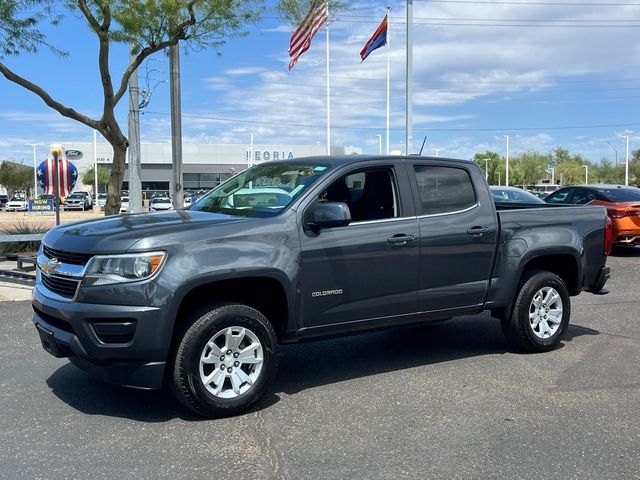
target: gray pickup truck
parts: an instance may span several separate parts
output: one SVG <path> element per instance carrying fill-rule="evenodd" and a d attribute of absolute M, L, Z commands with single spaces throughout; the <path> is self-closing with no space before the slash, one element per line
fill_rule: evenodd
<path fill-rule="evenodd" d="M 33 296 L 34 321 L 44 349 L 107 381 L 138 388 L 155 389 L 167 383 L 183 405 L 204 416 L 233 415 L 249 408 L 264 394 L 276 372 L 278 344 L 358 331 L 436 321 L 490 310 L 515 348 L 539 353 L 555 348 L 564 336 L 570 319 L 570 297 L 585 291 L 601 294 L 610 272 L 605 262 L 611 246 L 611 225 L 603 207 L 557 207 L 504 209 L 493 201 L 481 170 L 472 162 L 439 158 L 350 156 L 310 158 L 262 164 L 242 172 L 208 193 L 188 210 L 108 217 L 59 226 L 45 234 L 38 256 L 37 281 Z"/>

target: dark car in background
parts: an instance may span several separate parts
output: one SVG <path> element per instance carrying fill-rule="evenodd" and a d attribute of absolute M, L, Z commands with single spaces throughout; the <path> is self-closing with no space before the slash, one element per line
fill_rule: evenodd
<path fill-rule="evenodd" d="M 495 202 L 518 203 L 524 203 L 543 204 L 546 203 L 537 196 L 518 187 L 498 186 L 490 186 L 491 195 Z"/>
<path fill-rule="evenodd" d="M 613 224 L 613 243 L 620 245 L 640 245 L 640 188 L 630 186 L 603 184 L 601 185 L 585 185 L 566 187 L 552 193 L 545 199 L 545 203 L 560 205 L 576 204 L 581 205 L 597 205 L 604 206 Z"/>
<path fill-rule="evenodd" d="M 0 194 L 0 207 L 4 207 L 8 201 L 8 196 L 3 194 Z"/>

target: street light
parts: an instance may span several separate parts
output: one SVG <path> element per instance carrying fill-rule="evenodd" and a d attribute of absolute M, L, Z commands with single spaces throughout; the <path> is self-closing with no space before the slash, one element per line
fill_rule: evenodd
<path fill-rule="evenodd" d="M 37 168 L 36 151 L 36 147 L 43 144 L 35 143 L 27 143 L 26 146 L 32 146 L 33 150 L 33 156 L 34 178 L 34 183 L 33 198 L 37 200 Z"/>
<path fill-rule="evenodd" d="M 583 168 L 585 168 L 585 185 L 589 184 L 588 183 L 588 165 L 582 165 Z"/>
<path fill-rule="evenodd" d="M 622 136 L 626 141 L 626 145 L 625 166 L 625 186 L 628 186 L 629 182 L 629 136 Z"/>
<path fill-rule="evenodd" d="M 436 157 L 439 157 L 439 152 L 445 150 L 444 148 L 432 148 L 431 151 L 433 151 Z"/>
<path fill-rule="evenodd" d="M 506 166 L 505 181 L 505 185 L 509 187 L 509 135 L 503 135 L 503 136 L 506 140 Z"/>
<path fill-rule="evenodd" d="M 376 134 L 377 139 L 378 137 L 379 155 L 382 155 L 382 135 L 380 134 Z"/>

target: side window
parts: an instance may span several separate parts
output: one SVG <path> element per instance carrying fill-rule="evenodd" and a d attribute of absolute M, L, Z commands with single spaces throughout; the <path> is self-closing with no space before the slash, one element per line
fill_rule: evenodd
<path fill-rule="evenodd" d="M 549 195 L 545 200 L 548 203 L 565 203 L 563 204 L 569 203 L 569 199 L 573 190 L 574 189 L 567 189 L 565 190 L 558 191 Z"/>
<path fill-rule="evenodd" d="M 571 203 L 578 204 L 586 204 L 595 199 L 595 193 L 591 191 L 584 188 L 577 188 L 574 192 Z"/>
<path fill-rule="evenodd" d="M 476 204 L 476 197 L 470 177 L 467 171 L 461 168 L 417 165 L 414 168 L 420 196 L 420 207 L 419 214 L 424 215 L 436 214 L 459 211 L 472 206 Z"/>
<path fill-rule="evenodd" d="M 364 170 L 351 173 L 333 182 L 320 196 L 320 201 L 337 202 L 346 203 L 350 210 L 353 222 L 393 218 L 399 216 L 398 209 L 397 194 L 391 169 L 378 169 L 376 170 Z"/>

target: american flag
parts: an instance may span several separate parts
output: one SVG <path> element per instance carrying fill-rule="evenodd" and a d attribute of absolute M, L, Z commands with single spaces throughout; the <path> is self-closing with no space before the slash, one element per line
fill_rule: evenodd
<path fill-rule="evenodd" d="M 293 32 L 290 43 L 289 52 L 291 59 L 288 66 L 289 70 L 293 68 L 297 62 L 299 57 L 310 48 L 311 42 L 317 32 L 328 19 L 328 6 L 326 0 L 314 0 L 308 13 L 297 29 Z"/>
<path fill-rule="evenodd" d="M 63 158 L 59 160 L 59 193 L 60 197 L 65 197 L 69 195 L 73 189 L 77 180 L 78 172 L 74 164 Z M 55 181 L 55 163 L 54 159 L 48 159 L 40 163 L 37 170 L 37 176 L 39 185 L 43 189 L 45 194 L 55 195 L 54 183 Z"/>

